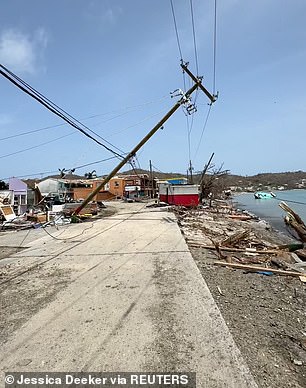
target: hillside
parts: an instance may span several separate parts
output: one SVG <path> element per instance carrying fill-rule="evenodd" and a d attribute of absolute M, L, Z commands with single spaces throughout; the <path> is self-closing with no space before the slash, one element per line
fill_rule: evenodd
<path fill-rule="evenodd" d="M 224 188 L 231 188 L 238 191 L 242 190 L 245 191 L 268 190 L 285 189 L 306 188 L 306 172 L 302 171 L 298 171 L 294 172 L 270 173 L 262 173 L 252 176 L 242 176 L 229 174 L 218 179 Z M 184 174 L 175 172 L 169 172 L 153 171 L 154 178 L 162 180 L 165 179 L 177 177 L 187 177 Z M 150 177 L 150 171 L 142 169 L 132 169 L 120 173 L 120 175 L 148 174 Z M 84 176 L 74 175 L 65 176 L 65 179 L 84 179 Z M 42 179 L 32 179 L 30 180 L 23 180 L 30 186 L 34 186 L 33 182 L 38 182 Z M 201 175 L 196 173 L 193 177 L 194 183 L 199 183 Z M 57 175 L 52 178 L 58 178 L 61 176 Z"/>
<path fill-rule="evenodd" d="M 294 172 L 270 173 L 262 173 L 252 176 L 245 176 L 229 175 L 226 177 L 224 179 L 227 186 L 235 186 L 243 188 L 258 189 L 274 189 L 281 188 L 287 189 L 302 188 L 306 188 L 306 172 L 300 171 Z"/>
<path fill-rule="evenodd" d="M 294 172 L 270 173 L 262 173 L 252 176 L 243 176 L 228 174 L 227 176 L 220 178 L 220 179 L 225 187 L 236 187 L 242 190 L 248 189 L 252 191 L 260 189 L 273 189 L 282 188 L 287 189 L 302 188 L 306 188 L 306 172 L 302 171 L 298 171 Z M 158 179 L 165 179 L 175 177 L 183 177 L 187 175 L 179 173 L 168 173 L 153 171 L 154 177 Z M 139 174 L 150 174 L 149 170 L 138 169 L 130 170 L 121 173 L 124 175 L 135 174 L 135 170 Z M 200 175 L 198 174 L 193 177 L 195 183 L 199 183 Z"/>

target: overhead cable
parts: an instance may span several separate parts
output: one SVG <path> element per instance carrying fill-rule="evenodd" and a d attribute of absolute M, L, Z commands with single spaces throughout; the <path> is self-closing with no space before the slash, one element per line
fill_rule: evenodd
<path fill-rule="evenodd" d="M 180 59 L 183 60 L 183 57 L 180 43 L 178 31 L 176 20 L 174 8 L 173 4 L 173 0 L 170 0 L 172 13 L 174 24 L 176 36 L 177 42 L 178 47 L 180 55 Z"/>
<path fill-rule="evenodd" d="M 83 134 L 115 155 L 119 158 L 123 158 L 124 157 L 112 149 L 108 146 L 102 143 L 83 129 L 84 127 L 92 132 L 94 132 L 87 127 L 78 120 L 73 117 L 66 112 L 33 88 L 24 81 L 2 65 L 0 67 L 4 70 L 0 70 L 0 74 L 6 78 L 16 86 L 27 94 L 29 95 L 40 103 L 53 113 L 60 117 L 65 121 Z M 106 140 L 99 136 L 104 141 L 109 144 L 114 146 Z M 81 129 L 80 125 L 83 127 Z"/>
<path fill-rule="evenodd" d="M 130 125 L 129 126 L 115 131 L 111 133 L 111 135 L 115 135 L 134 127 L 135 127 L 143 123 L 156 116 L 158 116 L 166 111 L 165 110 L 165 109 L 162 110 L 152 115 L 146 117 L 140 121 L 134 124 Z"/>
<path fill-rule="evenodd" d="M 186 126 L 187 130 L 188 144 L 188 159 L 190 162 L 191 158 L 191 129 L 192 129 L 189 124 L 189 118 L 186 114 Z"/>
<path fill-rule="evenodd" d="M 166 95 L 161 98 L 157 100 L 151 101 L 141 104 L 136 105 L 134 106 L 122 108 L 121 110 L 115 110 L 108 112 L 93 115 L 82 118 L 81 120 L 87 120 L 98 117 L 107 115 L 112 113 L 130 109 L 129 111 L 114 116 L 102 121 L 102 123 L 104 123 L 113 120 L 117 118 L 135 111 L 138 109 L 134 109 L 132 108 L 137 108 L 147 106 L 145 105 L 151 104 L 162 101 L 165 97 L 169 97 Z M 46 130 L 63 126 L 67 125 L 67 123 L 61 123 L 40 128 L 19 133 L 1 138 L 0 137 L 0 141 L 6 140 L 26 135 L 39 132 Z M 99 122 L 98 125 L 100 124 Z"/>
<path fill-rule="evenodd" d="M 204 123 L 201 134 L 196 151 L 194 156 L 194 160 L 195 159 L 200 147 L 203 135 L 206 128 L 207 124 L 210 114 L 212 106 L 210 103 L 209 107 Z"/>
<path fill-rule="evenodd" d="M 39 92 L 13 73 L 9 71 L 11 75 L 16 77 L 22 84 L 29 88 L 32 92 L 36 94 L 41 98 L 49 103 L 51 107 L 55 107 L 58 111 L 63 119 L 68 122 L 77 129 L 81 131 L 84 135 L 85 134 L 100 145 L 101 145 L 106 149 L 115 154 L 120 158 L 121 157 L 122 159 L 122 155 L 117 154 L 116 152 L 103 144 L 92 137 L 79 127 L 72 124 L 76 124 L 75 123 L 79 124 L 92 133 L 111 146 L 115 148 L 122 153 L 124 153 L 124 152 L 108 141 L 98 134 L 92 130 L 87 126 L 74 117 L 54 103 L 49 99 Z M 65 114 L 67 118 L 68 116 L 68 121 L 64 119 Z"/>
<path fill-rule="evenodd" d="M 72 135 L 76 133 L 74 132 L 70 132 L 72 133 L 67 134 L 49 141 L 42 143 L 39 144 L 34 146 L 28 147 L 28 148 L 17 151 L 4 155 L 0 156 L 0 159 L 8 157 L 14 155 L 30 150 L 37 148 L 64 138 Z"/>
<path fill-rule="evenodd" d="M 68 125 L 63 123 L 61 124 L 60 124 L 44 127 L 41 128 L 28 131 L 13 135 L 8 136 L 6 137 L 0 138 L 0 141 L 6 140 L 22 136 L 26 135 L 43 131 L 48 129 L 55 128 L 61 126 Z"/>
<path fill-rule="evenodd" d="M 88 163 L 86 164 L 81 165 L 81 166 L 74 167 L 71 169 L 76 169 L 74 170 L 80 169 L 84 167 L 86 167 L 92 165 L 101 163 L 115 158 L 115 156 L 111 157 L 97 161 Z"/>
<path fill-rule="evenodd" d="M 214 25 L 213 44 L 213 94 L 217 93 L 216 92 L 216 55 L 217 37 L 217 0 L 214 0 Z"/>
<path fill-rule="evenodd" d="M 195 27 L 194 19 L 193 4 L 192 0 L 190 0 L 190 4 L 191 16 L 192 23 L 193 39 L 195 55 L 196 70 L 197 74 L 196 74 L 198 77 L 199 73 L 198 58 L 196 42 Z"/>
<path fill-rule="evenodd" d="M 85 167 L 97 164 L 114 159 L 117 156 L 113 156 L 111 157 L 93 162 L 88 163 L 78 166 L 69 168 L 68 171 L 80 169 Z M 41 172 L 30 174 L 25 175 L 15 176 L 17 178 L 36 177 L 40 175 L 53 174 L 55 174 L 59 172 L 56 170 L 54 171 L 49 171 Z M 0 180 L 4 181 L 9 179 L 12 177 L 8 177 L 4 178 L 1 178 Z"/>
<path fill-rule="evenodd" d="M 152 167 L 156 170 L 161 173 L 165 173 L 163 172 L 155 166 L 152 164 Z"/>

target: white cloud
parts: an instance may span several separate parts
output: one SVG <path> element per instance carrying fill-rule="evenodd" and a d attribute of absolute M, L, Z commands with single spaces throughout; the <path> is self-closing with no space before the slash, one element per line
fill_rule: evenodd
<path fill-rule="evenodd" d="M 2 32 L 0 36 L 0 63 L 12 70 L 21 73 L 35 73 L 39 64 L 39 60 L 43 51 L 47 47 L 48 40 L 46 32 L 43 28 L 40 28 L 32 34 L 32 36 L 24 34 L 17 30 L 11 29 Z"/>

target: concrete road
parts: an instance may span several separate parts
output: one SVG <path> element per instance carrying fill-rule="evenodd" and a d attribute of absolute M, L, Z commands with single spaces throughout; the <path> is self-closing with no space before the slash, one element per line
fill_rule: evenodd
<path fill-rule="evenodd" d="M 39 232 L 36 240 L 32 235 L 27 249 L 1 261 L 0 266 L 8 265 L 10 272 L 0 286 L 1 298 L 8 297 L 15 287 L 22 285 L 37 287 L 42 283 L 52 287 L 49 274 L 69 274 L 65 286 L 55 290 L 52 297 L 36 308 L 8 338 L 1 348 L 0 367 L 2 371 L 156 371 L 195 371 L 197 375 L 197 387 L 251 388 L 256 385 L 190 253 L 173 214 L 163 209 L 147 209 L 144 204 L 134 203 L 129 204 L 117 203 L 118 211 L 116 215 L 90 223 L 71 225 L 58 230 L 49 227 L 48 231 L 53 237 Z M 18 276 L 24 269 L 29 271 Z"/>

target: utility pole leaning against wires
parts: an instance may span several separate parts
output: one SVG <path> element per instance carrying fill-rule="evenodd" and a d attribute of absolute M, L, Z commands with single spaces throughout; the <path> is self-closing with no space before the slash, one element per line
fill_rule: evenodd
<path fill-rule="evenodd" d="M 95 190 L 89 194 L 87 198 L 81 203 L 79 207 L 75 210 L 74 215 L 78 215 L 83 208 L 91 201 L 100 190 L 104 188 L 105 184 L 109 182 L 112 177 L 116 175 L 119 171 L 130 159 L 134 157 L 141 147 L 154 135 L 173 114 L 177 111 L 179 107 L 185 104 L 190 101 L 190 97 L 194 91 L 198 88 L 203 91 L 210 100 L 211 104 L 215 102 L 218 96 L 213 95 L 203 86 L 201 82 L 203 77 L 195 77 L 187 67 L 189 63 L 182 63 L 181 66 L 183 70 L 189 75 L 194 82 L 193 86 L 186 92 L 183 95 L 177 102 L 169 111 L 151 130 L 119 163 L 101 183 L 101 184 L 97 186 Z"/>

